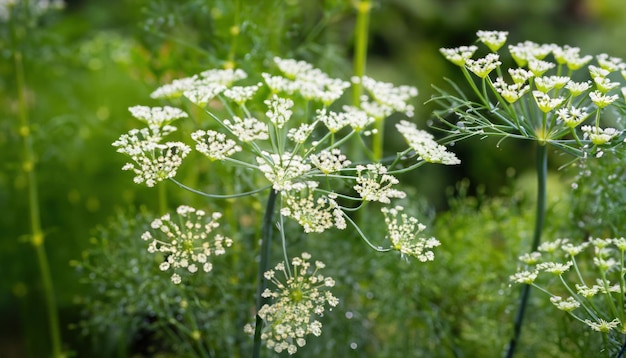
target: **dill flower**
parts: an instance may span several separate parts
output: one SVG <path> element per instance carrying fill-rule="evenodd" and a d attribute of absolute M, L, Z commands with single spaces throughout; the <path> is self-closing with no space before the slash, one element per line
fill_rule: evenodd
<path fill-rule="evenodd" d="M 433 136 L 429 133 L 425 131 L 417 129 L 415 124 L 402 119 L 396 126 L 398 130 L 403 136 L 410 147 L 418 154 L 420 158 L 427 162 L 435 163 L 439 163 L 447 165 L 453 165 L 461 163 L 454 153 L 447 151 L 445 147 L 436 143 Z"/>
<path fill-rule="evenodd" d="M 560 105 L 565 99 L 562 97 L 552 98 L 548 95 L 540 91 L 535 90 L 532 93 L 539 108 L 542 112 L 546 113 L 551 111 Z"/>
<path fill-rule="evenodd" d="M 605 53 L 603 53 L 596 56 L 596 59 L 600 67 L 608 71 L 613 72 L 618 70 L 624 68 L 624 64 L 623 60 L 617 57 L 612 57 Z"/>
<path fill-rule="evenodd" d="M 212 161 L 219 160 L 223 160 L 233 154 L 242 150 L 242 149 L 234 140 L 226 138 L 226 135 L 212 130 L 197 130 L 191 134 L 191 138 L 196 142 L 196 150 L 205 155 Z"/>
<path fill-rule="evenodd" d="M 177 119 L 182 118 L 187 118 L 188 114 L 181 109 L 169 106 L 159 107 L 134 106 L 129 108 L 129 110 L 134 117 L 143 121 L 149 126 L 156 126 L 161 127 L 168 124 Z"/>
<path fill-rule="evenodd" d="M 575 82 L 570 80 L 565 86 L 565 88 L 569 90 L 572 97 L 575 97 L 585 92 L 591 88 L 591 84 L 590 81 L 580 82 Z"/>
<path fill-rule="evenodd" d="M 618 99 L 618 95 L 606 95 L 604 94 L 600 91 L 593 91 L 589 93 L 589 96 L 592 102 L 599 108 L 603 108 L 607 106 Z"/>
<path fill-rule="evenodd" d="M 569 297 L 565 300 L 561 299 L 563 298 L 559 296 L 554 296 L 550 298 L 551 303 L 553 303 L 557 308 L 558 309 L 567 312 L 571 312 L 577 308 L 580 307 L 580 302 L 578 302 L 575 298 L 571 297 Z"/>
<path fill-rule="evenodd" d="M 545 93 L 549 91 L 554 88 L 559 89 L 564 87 L 570 80 L 570 78 L 566 76 L 542 76 L 535 78 L 535 85 L 538 90 Z"/>
<path fill-rule="evenodd" d="M 170 133 L 176 129 L 170 126 L 159 128 L 155 126 L 149 128 L 133 129 L 122 136 L 111 145 L 118 147 L 117 152 L 128 155 L 133 162 L 126 163 L 121 170 L 131 170 L 135 175 L 133 181 L 138 184 L 144 183 L 149 187 L 153 187 L 156 183 L 175 176 L 178 168 L 182 164 L 182 160 L 188 155 L 192 148 L 181 142 L 172 142 L 160 143 L 162 136 Z"/>
<path fill-rule="evenodd" d="M 387 227 L 387 236 L 391 242 L 391 248 L 398 251 L 403 255 L 412 256 L 423 262 L 434 260 L 434 254 L 431 249 L 440 245 L 440 242 L 433 237 L 429 238 L 419 237 L 419 235 L 426 227 L 413 217 L 409 217 L 407 214 L 402 212 L 404 210 L 402 206 L 396 206 L 392 208 L 383 207 L 381 210 L 384 216 Z"/>
<path fill-rule="evenodd" d="M 507 39 L 508 33 L 507 31 L 489 31 L 479 30 L 476 34 L 480 41 L 487 45 L 492 52 L 496 52 L 503 46 Z"/>
<path fill-rule="evenodd" d="M 520 84 L 524 83 L 535 75 L 532 72 L 527 70 L 523 68 L 509 68 L 508 71 L 512 79 L 515 84 Z"/>
<path fill-rule="evenodd" d="M 296 353 L 298 349 L 306 345 L 306 336 L 312 334 L 316 336 L 321 336 L 322 324 L 314 317 L 323 315 L 327 306 L 334 307 L 340 302 L 328 289 L 335 286 L 335 281 L 330 277 L 322 275 L 319 271 L 325 267 L 324 263 L 316 261 L 312 266 L 310 262 L 311 255 L 306 252 L 292 259 L 291 270 L 287 268 L 284 262 L 277 264 L 274 269 L 265 272 L 264 276 L 276 286 L 276 290 L 267 289 L 262 294 L 264 298 L 272 299 L 273 303 L 263 305 L 257 315 L 264 320 L 261 336 L 267 347 L 278 353 L 285 351 L 291 355 Z M 243 331 L 253 335 L 254 329 L 253 324 L 248 324 Z"/>
<path fill-rule="evenodd" d="M 518 82 L 511 85 L 508 84 L 499 76 L 493 84 L 493 85 L 497 92 L 509 103 L 513 103 L 520 99 L 524 94 L 530 90 L 530 85 L 524 85 L 523 82 Z"/>
<path fill-rule="evenodd" d="M 357 176 L 356 180 L 357 184 L 354 188 L 365 201 L 378 201 L 382 203 L 389 204 L 390 202 L 390 198 L 402 198 L 406 197 L 406 193 L 391 187 L 399 182 L 394 176 L 387 174 L 387 169 L 379 163 L 374 164 L 368 164 L 367 166 L 357 165 Z"/>
<path fill-rule="evenodd" d="M 263 157 L 257 157 L 257 162 L 259 165 L 259 169 L 273 185 L 274 190 L 281 191 L 288 191 L 294 189 L 294 185 L 293 181 L 311 170 L 311 165 L 304 162 L 301 156 L 293 154 L 287 152 L 282 155 L 263 152 Z"/>
<path fill-rule="evenodd" d="M 589 137 L 593 144 L 600 145 L 604 144 L 610 141 L 621 133 L 620 131 L 614 128 L 601 128 L 594 126 L 582 126 L 581 129 L 583 132 L 585 137 Z"/>
<path fill-rule="evenodd" d="M 318 109 L 316 112 L 316 119 L 322 122 L 332 134 L 336 133 L 343 128 L 349 125 L 348 119 L 345 113 L 339 113 L 331 111 L 327 111 L 324 107 L 324 109 Z"/>
<path fill-rule="evenodd" d="M 316 167 L 323 173 L 327 175 L 328 174 L 339 171 L 349 166 L 351 163 L 343 153 L 338 148 L 334 148 L 331 150 L 324 150 L 318 154 L 311 154 L 310 159 L 311 163 Z"/>
<path fill-rule="evenodd" d="M 502 64 L 499 60 L 499 55 L 493 53 L 489 53 L 485 57 L 476 60 L 470 59 L 467 60 L 465 66 L 476 75 L 481 78 L 485 78 L 492 71 Z"/>
<path fill-rule="evenodd" d="M 251 142 L 257 140 L 267 140 L 269 137 L 269 128 L 267 124 L 255 118 L 251 117 L 241 118 L 234 116 L 231 121 L 227 119 L 223 121 L 225 125 L 237 138 L 243 142 Z"/>
<path fill-rule="evenodd" d="M 564 107 L 557 110 L 556 113 L 559 119 L 561 119 L 565 124 L 567 126 L 571 128 L 575 128 L 585 120 L 585 119 L 590 115 L 579 108 L 573 107 L 566 108 Z"/>
<path fill-rule="evenodd" d="M 268 106 L 268 112 L 267 110 L 266 115 L 272 124 L 273 123 L 279 129 L 283 127 L 285 123 L 289 120 L 293 112 L 290 109 L 293 107 L 294 103 L 291 99 L 285 98 L 281 98 L 274 94 L 271 99 L 263 102 Z"/>
<path fill-rule="evenodd" d="M 509 277 L 510 281 L 517 283 L 526 284 L 532 284 L 538 276 L 538 272 L 536 271 L 521 271 L 514 274 Z"/>
<path fill-rule="evenodd" d="M 151 225 L 152 231 L 146 231 L 140 238 L 149 242 L 148 251 L 152 253 L 161 253 L 165 255 L 165 259 L 158 267 L 163 271 L 173 270 L 171 277 L 172 283 L 179 284 L 182 280 L 180 274 L 183 272 L 194 273 L 201 269 L 205 272 L 210 272 L 213 266 L 209 259 L 212 255 L 217 256 L 224 254 L 226 248 L 232 246 L 232 240 L 219 234 L 213 235 L 212 240 L 209 240 L 210 234 L 219 227 L 218 221 L 221 217 L 221 213 L 216 212 L 209 215 L 204 211 L 183 205 L 176 208 L 177 218 L 172 218 L 168 213 L 152 221 Z"/>
<path fill-rule="evenodd" d="M 223 91 L 224 96 L 229 99 L 240 105 L 246 102 L 252 98 L 257 92 L 262 85 L 262 83 L 258 83 L 258 84 L 250 86 L 235 86 L 228 88 Z"/>
<path fill-rule="evenodd" d="M 469 46 L 462 46 L 455 48 L 440 48 L 440 52 L 444 55 L 445 58 L 453 63 L 458 66 L 464 66 L 469 58 L 470 59 L 478 48 L 473 45 Z"/>
<path fill-rule="evenodd" d="M 342 230 L 346 228 L 346 222 L 341 209 L 335 200 L 334 195 L 323 196 L 316 199 L 314 196 L 314 187 L 318 184 L 312 181 L 313 186 L 309 184 L 308 196 L 299 195 L 289 192 L 284 193 L 285 200 L 284 205 L 281 209 L 281 215 L 290 217 L 297 221 L 303 228 L 306 233 L 316 232 L 320 233 L 334 226 Z"/>
<path fill-rule="evenodd" d="M 594 330 L 599 332 L 606 333 L 618 327 L 622 324 L 620 320 L 618 319 L 617 318 L 609 322 L 601 318 L 599 318 L 596 322 L 592 321 L 588 319 L 585 319 L 584 322 L 586 324 Z"/>
<path fill-rule="evenodd" d="M 363 88 L 367 90 L 374 102 L 370 102 L 367 96 L 363 96 L 361 100 L 361 107 L 370 115 L 378 119 L 387 117 L 395 112 L 403 113 L 409 117 L 413 117 L 414 107 L 406 102 L 418 95 L 418 90 L 412 86 L 395 86 L 390 83 L 378 81 L 366 76 L 361 77 L 363 78 L 353 77 L 352 81 L 355 83 L 362 83 Z"/>

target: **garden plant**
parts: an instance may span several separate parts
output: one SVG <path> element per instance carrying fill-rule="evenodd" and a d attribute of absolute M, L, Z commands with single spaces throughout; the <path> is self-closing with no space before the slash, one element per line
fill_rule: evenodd
<path fill-rule="evenodd" d="M 124 10 L 112 16 L 108 5 L 82 1 L 0 0 L 0 100 L 3 104 L 0 137 L 0 199 L 2 231 L 9 239 L 0 241 L 0 257 L 3 261 L 0 306 L 7 322 L 23 317 L 17 329 L 9 324 L 0 331 L 0 356 L 193 357 L 343 356 L 348 357 L 598 356 L 621 357 L 626 353 L 625 267 L 626 139 L 623 120 L 626 110 L 626 54 L 597 40 L 608 23 L 624 11 L 608 2 L 527 6 L 513 1 L 440 3 L 434 0 L 247 1 L 243 0 L 115 0 Z"/>

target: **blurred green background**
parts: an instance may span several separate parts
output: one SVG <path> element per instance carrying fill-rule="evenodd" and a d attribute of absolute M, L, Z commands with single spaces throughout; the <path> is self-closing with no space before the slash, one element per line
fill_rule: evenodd
<path fill-rule="evenodd" d="M 132 183 L 131 175 L 120 170 L 125 160 L 110 144 L 121 134 L 136 125 L 126 109 L 134 105 L 157 105 L 148 95 L 159 84 L 233 61 L 250 72 L 267 65 L 273 56 L 292 57 L 309 61 L 334 76 L 348 78 L 351 74 L 352 39 L 355 13 L 350 0 L 221 1 L 71 0 L 59 11 L 52 11 L 23 25 L 26 33 L 18 45 L 24 53 L 26 93 L 35 149 L 42 222 L 60 316 L 64 348 L 78 356 L 93 356 L 94 343 L 74 328 L 83 317 L 82 297 L 98 296 L 94 286 L 81 283 L 85 276 L 69 263 L 81 259 L 97 229 L 120 211 L 141 206 L 156 209 L 156 191 Z M 453 146 L 463 163 L 457 167 L 428 166 L 401 179 L 412 186 L 411 204 L 431 221 L 433 234 L 443 242 L 441 257 L 423 267 L 410 266 L 393 258 L 380 258 L 369 251 L 347 246 L 356 258 L 337 274 L 355 282 L 343 294 L 356 310 L 350 311 L 348 303 L 337 315 L 362 317 L 347 333 L 345 325 L 338 328 L 357 348 L 327 332 L 309 352 L 352 352 L 358 356 L 476 356 L 498 352 L 510 329 L 496 326 L 497 320 L 512 322 L 511 305 L 516 299 L 516 290 L 508 301 L 499 297 L 512 292 L 505 282 L 525 238 L 506 239 L 530 228 L 534 183 L 525 177 L 535 158 L 529 145 L 508 141 L 496 149 L 495 142 L 472 140 Z M 473 43 L 477 29 L 509 30 L 509 44 L 527 40 L 579 46 L 585 54 L 607 53 L 626 58 L 626 7 L 621 0 L 390 0 L 372 1 L 367 74 L 379 80 L 416 86 L 420 90 L 415 117 L 423 128 L 429 123 L 433 106 L 423 104 L 432 94 L 431 84 L 443 85 L 443 77 L 456 78 L 458 71 L 439 54 L 439 47 L 453 47 Z M 0 273 L 0 357 L 46 357 L 50 351 L 40 277 L 34 251 L 28 241 L 29 223 L 26 181 L 18 117 L 17 90 L 8 19 L 0 21 Z M 400 277 L 403 282 L 387 295 L 370 295 Z M 236 43 L 231 43 L 231 26 L 238 21 L 241 31 Z M 172 204 L 187 201 L 171 187 Z M 553 187 L 564 189 L 560 173 L 556 173 Z M 553 210 L 562 217 L 570 212 L 564 207 Z M 475 308 L 458 306 L 469 299 L 476 304 Z M 555 156 L 553 169 L 566 160 Z M 328 254 L 338 264 L 346 258 Z M 499 335 L 502 341 L 492 342 L 487 336 Z M 556 343 L 543 351 L 555 354 Z M 462 296 L 473 288 L 473 298 Z M 239 19 L 232 18 L 238 7 Z"/>

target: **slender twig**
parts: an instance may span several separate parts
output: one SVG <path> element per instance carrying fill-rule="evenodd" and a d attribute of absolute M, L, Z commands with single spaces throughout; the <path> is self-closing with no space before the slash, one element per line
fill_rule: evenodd
<path fill-rule="evenodd" d="M 263 321 L 258 314 L 262 306 L 266 303 L 267 299 L 262 296 L 262 294 L 267 287 L 268 280 L 265 278 L 264 274 L 269 268 L 269 261 L 271 250 L 271 241 L 275 206 L 279 192 L 271 190 L 268 197 L 263 221 L 260 256 L 258 273 L 257 294 L 257 311 L 255 332 L 254 337 L 253 358 L 260 358 L 261 340 L 261 332 L 263 327 Z"/>
<path fill-rule="evenodd" d="M 537 177 L 537 197 L 536 210 L 535 225 L 531 252 L 536 251 L 541 241 L 541 237 L 544 224 L 546 208 L 547 167 L 547 145 L 537 145 L 537 161 L 536 165 Z M 520 337 L 524 316 L 528 303 L 531 286 L 525 284 L 522 288 L 517 314 L 515 318 L 513 336 L 509 343 L 506 354 L 507 358 L 513 357 L 518 342 Z"/>

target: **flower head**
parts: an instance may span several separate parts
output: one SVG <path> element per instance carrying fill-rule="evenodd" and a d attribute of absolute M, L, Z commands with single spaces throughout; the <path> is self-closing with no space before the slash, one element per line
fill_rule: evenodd
<path fill-rule="evenodd" d="M 446 49 L 448 48 L 441 48 L 440 51 L 446 59 L 459 66 L 463 66 L 466 64 L 467 60 L 471 58 L 477 49 L 477 47 L 472 45 L 473 46 L 461 46 L 461 47 Z"/>
<path fill-rule="evenodd" d="M 169 124 L 176 119 L 188 117 L 187 113 L 182 110 L 181 109 L 169 106 L 159 107 L 134 106 L 129 108 L 129 110 L 134 117 L 143 121 L 149 126 L 155 126 L 162 127 Z"/>
<path fill-rule="evenodd" d="M 448 152 L 444 146 L 438 144 L 430 133 L 417 129 L 415 124 L 402 119 L 396 126 L 398 130 L 403 136 L 411 148 L 414 149 L 421 159 L 427 162 L 451 165 L 459 164 L 460 161 L 453 152 Z"/>
<path fill-rule="evenodd" d="M 340 229 L 346 229 L 346 222 L 340 207 L 332 196 L 323 196 L 316 199 L 313 193 L 317 182 L 312 182 L 313 186 L 309 184 L 308 194 L 300 195 L 296 193 L 290 192 L 285 193 L 284 205 L 281 210 L 281 214 L 292 218 L 298 222 L 304 229 L 305 233 L 317 232 L 320 233 L 334 226 Z"/>
<path fill-rule="evenodd" d="M 617 136 L 622 132 L 614 128 L 608 127 L 610 128 L 601 128 L 594 126 L 590 126 L 586 125 L 581 127 L 585 137 L 589 137 L 593 144 L 597 145 L 601 145 L 607 143 Z"/>
<path fill-rule="evenodd" d="M 487 45 L 492 52 L 498 51 L 504 44 L 507 40 L 508 32 L 504 31 L 487 31 L 480 30 L 476 34 L 480 41 Z"/>
<path fill-rule="evenodd" d="M 197 130 L 191 134 L 191 138 L 196 142 L 196 150 L 205 155 L 212 161 L 219 160 L 223 160 L 233 154 L 242 150 L 242 149 L 234 140 L 226 138 L 226 135 L 212 130 Z"/>
<path fill-rule="evenodd" d="M 423 262 L 434 260 L 434 254 L 431 249 L 440 245 L 440 242 L 433 237 L 429 238 L 419 237 L 419 235 L 426 227 L 413 217 L 409 217 L 406 213 L 403 213 L 403 207 L 397 206 L 393 208 L 382 208 L 381 211 L 385 218 L 385 222 L 387 226 L 387 236 L 391 242 L 391 248 L 398 251 L 402 254 L 414 257 Z"/>
<path fill-rule="evenodd" d="M 123 135 L 113 143 L 113 146 L 118 147 L 117 152 L 128 155 L 132 161 L 123 165 L 122 170 L 130 170 L 134 172 L 135 176 L 133 180 L 136 183 L 144 183 L 149 187 L 153 187 L 156 183 L 175 176 L 178 168 L 182 164 L 182 160 L 186 157 L 191 150 L 187 145 L 181 142 L 171 142 L 161 143 L 162 137 L 170 133 L 176 129 L 170 126 L 165 126 L 161 128 L 153 126 L 151 128 L 133 129 Z"/>
<path fill-rule="evenodd" d="M 365 201 L 378 201 L 382 203 L 389 204 L 390 202 L 390 198 L 404 198 L 407 194 L 391 187 L 399 182 L 394 176 L 387 174 L 387 169 L 379 163 L 374 164 L 368 164 L 367 166 L 359 165 L 356 167 L 358 175 L 356 179 L 357 184 L 354 188 Z"/>
<path fill-rule="evenodd" d="M 181 281 L 180 274 L 184 272 L 194 273 L 201 269 L 205 272 L 210 272 L 213 267 L 209 257 L 225 254 L 225 248 L 232 246 L 232 240 L 219 234 L 214 235 L 210 241 L 209 237 L 211 233 L 220 226 L 217 220 L 221 217 L 221 213 L 216 212 L 208 216 L 205 211 L 182 205 L 178 207 L 176 211 L 178 217 L 174 219 L 168 213 L 152 221 L 151 225 L 152 231 L 147 231 L 142 235 L 142 239 L 149 242 L 148 251 L 152 253 L 159 252 L 165 255 L 165 259 L 159 266 L 162 271 L 173 271 L 171 281 L 178 285 Z"/>
<path fill-rule="evenodd" d="M 315 316 L 322 316 L 327 306 L 334 307 L 340 302 L 328 289 L 335 285 L 335 281 L 330 277 L 323 275 L 318 271 L 326 266 L 318 260 L 312 266 L 310 262 L 311 257 L 308 253 L 304 253 L 299 257 L 292 258 L 291 270 L 286 267 L 285 263 L 278 263 L 274 269 L 265 272 L 264 276 L 276 286 L 275 290 L 268 289 L 262 294 L 264 298 L 273 300 L 268 304 L 264 304 L 257 314 L 263 321 L 264 326 L 262 330 L 261 337 L 267 347 L 278 353 L 285 351 L 291 354 L 295 354 L 297 350 L 306 345 L 306 336 L 312 334 L 316 336 L 321 336 L 322 323 L 317 320 Z M 243 329 L 251 335 L 254 331 L 253 326 L 249 324 Z"/>
<path fill-rule="evenodd" d="M 497 68 L 501 63 L 499 60 L 499 55 L 493 53 L 489 53 L 484 58 L 476 59 L 478 60 L 468 59 L 466 62 L 466 67 L 480 78 L 484 78 L 488 76 L 490 72 Z"/>

